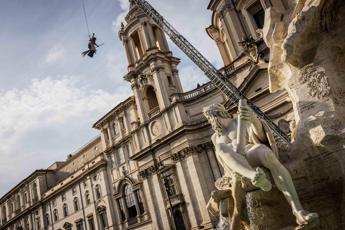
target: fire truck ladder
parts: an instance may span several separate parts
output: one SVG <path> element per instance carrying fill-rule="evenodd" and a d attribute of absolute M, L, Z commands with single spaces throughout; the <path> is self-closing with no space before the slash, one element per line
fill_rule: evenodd
<path fill-rule="evenodd" d="M 154 21 L 187 56 L 201 69 L 214 85 L 226 95 L 232 103 L 236 103 L 237 104 L 240 99 L 246 99 L 249 106 L 260 119 L 267 124 L 267 125 L 272 131 L 275 138 L 279 141 L 284 143 L 289 146 L 290 144 L 290 140 L 287 134 L 282 131 L 272 120 L 253 103 L 245 97 L 245 95 L 237 88 L 204 57 L 190 42 L 186 39 L 161 15 L 145 0 L 130 0 L 131 4 L 135 5 L 141 8 L 144 13 Z"/>

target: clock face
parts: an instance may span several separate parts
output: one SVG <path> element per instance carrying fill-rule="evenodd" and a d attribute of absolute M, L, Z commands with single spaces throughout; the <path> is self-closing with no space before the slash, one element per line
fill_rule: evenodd
<path fill-rule="evenodd" d="M 152 123 L 151 129 L 152 135 L 155 136 L 159 136 L 161 133 L 161 126 L 159 122 L 155 121 Z"/>

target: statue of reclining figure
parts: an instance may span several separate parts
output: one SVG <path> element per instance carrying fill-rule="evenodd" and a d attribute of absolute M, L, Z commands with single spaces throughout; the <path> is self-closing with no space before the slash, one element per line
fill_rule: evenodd
<path fill-rule="evenodd" d="M 214 104 L 208 107 L 204 108 L 203 112 L 215 132 L 212 136 L 212 141 L 214 145 L 217 159 L 224 169 L 225 175 L 239 177 L 243 177 L 249 179 L 253 185 L 264 191 L 271 191 L 272 185 L 263 170 L 263 167 L 269 170 L 277 187 L 284 195 L 291 207 L 297 223 L 300 227 L 312 224 L 318 221 L 318 214 L 309 212 L 303 209 L 298 196 L 290 174 L 278 159 L 278 151 L 272 134 L 267 126 L 259 120 L 253 112 L 248 106 L 245 101 L 241 100 L 239 104 L 239 119 L 234 119 L 225 109 L 223 105 L 219 104 Z M 235 226 L 239 224 L 238 210 L 234 207 L 230 225 Z M 232 180 L 231 190 L 238 190 L 238 180 Z M 232 191 L 232 196 L 236 204 L 236 192 Z"/>

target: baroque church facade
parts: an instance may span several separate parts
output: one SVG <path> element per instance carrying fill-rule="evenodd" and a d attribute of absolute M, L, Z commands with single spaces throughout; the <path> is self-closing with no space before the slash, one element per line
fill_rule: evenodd
<path fill-rule="evenodd" d="M 217 161 L 211 140 L 212 130 L 202 112 L 203 107 L 215 103 L 222 103 L 236 116 L 237 106 L 230 103 L 223 94 L 209 82 L 187 92 L 183 92 L 178 69 L 179 59 L 173 56 L 163 31 L 137 7 L 131 6 L 119 33 L 119 37 L 124 46 L 128 63 L 128 72 L 124 77 L 132 89 L 132 95 L 116 106 L 92 126 L 101 132 L 99 136 L 68 157 L 66 161 L 53 163 L 48 169 L 36 171 L 23 180 L 0 199 L 0 229 L 9 230 L 21 229 L 34 230 L 47 229 L 51 230 L 70 229 L 84 230 L 119 229 L 174 229 L 178 230 L 199 229 L 214 229 L 215 218 L 209 214 L 206 207 L 216 180 L 222 176 L 223 170 Z M 266 113 L 284 130 L 289 133 L 290 125 L 294 124 L 291 104 L 287 92 L 281 90 L 270 94 L 267 70 L 269 51 L 260 37 L 260 31 L 264 22 L 264 10 L 272 4 L 285 7 L 285 0 L 212 0 L 207 7 L 213 12 L 210 26 L 206 30 L 211 39 L 215 40 L 225 66 L 219 70 L 250 99 Z"/>

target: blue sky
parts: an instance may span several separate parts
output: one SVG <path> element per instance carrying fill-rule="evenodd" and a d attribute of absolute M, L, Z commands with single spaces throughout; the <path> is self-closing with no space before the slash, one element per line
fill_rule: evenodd
<path fill-rule="evenodd" d="M 127 11 L 128 0 L 85 0 L 86 9 L 91 31 L 96 33 L 99 43 L 106 43 L 99 50 L 94 59 L 82 58 L 80 54 L 87 46 L 87 32 L 82 10 L 82 0 L 0 0 L 0 48 L 3 52 L 0 58 L 0 190 L 1 196 L 34 170 L 47 167 L 56 160 L 65 160 L 67 155 L 73 152 L 99 133 L 90 127 L 99 118 L 131 94 L 129 85 L 121 78 L 125 75 L 127 66 L 125 54 L 117 34 L 120 23 Z M 211 22 L 211 12 L 206 10 L 209 0 L 150 0 L 149 2 L 160 12 L 208 58 L 219 68 L 221 65 L 220 56 L 214 43 L 206 34 L 205 29 Z M 184 90 L 189 90 L 195 87 L 198 82 L 205 82 L 206 78 L 170 41 L 169 43 L 174 55 L 182 59 L 179 69 Z"/>

